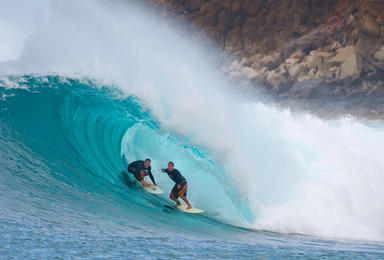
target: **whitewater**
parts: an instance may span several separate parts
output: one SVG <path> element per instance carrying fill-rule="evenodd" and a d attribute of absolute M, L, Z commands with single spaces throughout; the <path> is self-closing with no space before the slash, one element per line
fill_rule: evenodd
<path fill-rule="evenodd" d="M 41 258 L 64 257 L 95 258 L 266 258 L 382 258 L 384 254 L 384 181 L 382 151 L 384 147 L 384 127 L 382 122 L 362 122 L 348 116 L 339 119 L 325 120 L 304 112 L 293 112 L 275 107 L 260 95 L 244 98 L 244 90 L 224 80 L 215 60 L 216 52 L 141 5 L 128 1 L 37 1 L 33 4 L 20 0 L 0 3 L 0 203 L 1 256 L 5 258 Z M 193 206 L 208 210 L 204 215 L 187 215 L 166 207 L 171 204 L 167 194 L 173 186 L 169 178 L 160 171 L 171 159 L 189 182 L 188 197 Z M 146 194 L 125 170 L 129 162 L 151 157 L 154 177 L 166 194 L 159 196 Z"/>

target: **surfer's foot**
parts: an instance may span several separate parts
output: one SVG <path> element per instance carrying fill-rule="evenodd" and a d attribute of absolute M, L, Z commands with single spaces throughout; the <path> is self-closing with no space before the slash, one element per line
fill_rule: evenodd
<path fill-rule="evenodd" d="M 187 210 L 191 209 L 192 207 L 190 204 L 187 208 Z"/>
<path fill-rule="evenodd" d="M 181 204 L 182 203 L 178 202 L 174 205 L 177 207 L 181 206 Z"/>

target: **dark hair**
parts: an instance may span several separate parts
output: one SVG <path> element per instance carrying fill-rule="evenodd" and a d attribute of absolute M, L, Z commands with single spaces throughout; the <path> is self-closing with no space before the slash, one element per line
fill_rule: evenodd
<path fill-rule="evenodd" d="M 172 164 L 173 167 L 174 165 L 175 164 L 171 161 L 169 162 L 168 163 L 168 164 Z"/>
<path fill-rule="evenodd" d="M 151 162 L 151 159 L 147 158 L 147 159 L 144 160 L 147 161 Z"/>

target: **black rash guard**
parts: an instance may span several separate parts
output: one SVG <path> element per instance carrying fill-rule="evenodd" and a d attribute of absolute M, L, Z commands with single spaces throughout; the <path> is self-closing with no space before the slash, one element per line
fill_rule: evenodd
<path fill-rule="evenodd" d="M 184 183 L 185 181 L 186 183 L 186 180 L 177 169 L 173 169 L 173 171 L 169 171 L 168 169 L 165 169 L 165 171 L 168 175 L 176 184 L 176 185 L 180 185 Z"/>
<path fill-rule="evenodd" d="M 129 164 L 128 168 L 128 172 L 129 171 L 134 174 L 137 174 L 141 172 L 141 170 L 144 170 L 144 176 L 149 176 L 153 183 L 156 185 L 156 183 L 153 176 L 151 172 L 151 166 L 150 166 L 147 168 L 144 167 L 144 161 L 142 160 L 138 160 Z"/>

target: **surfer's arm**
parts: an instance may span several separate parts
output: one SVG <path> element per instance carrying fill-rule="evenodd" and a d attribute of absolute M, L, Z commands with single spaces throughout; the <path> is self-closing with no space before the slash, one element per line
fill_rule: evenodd
<path fill-rule="evenodd" d="M 148 174 L 150 178 L 154 185 L 157 185 L 154 179 L 153 175 L 150 168 L 148 171 Z"/>

